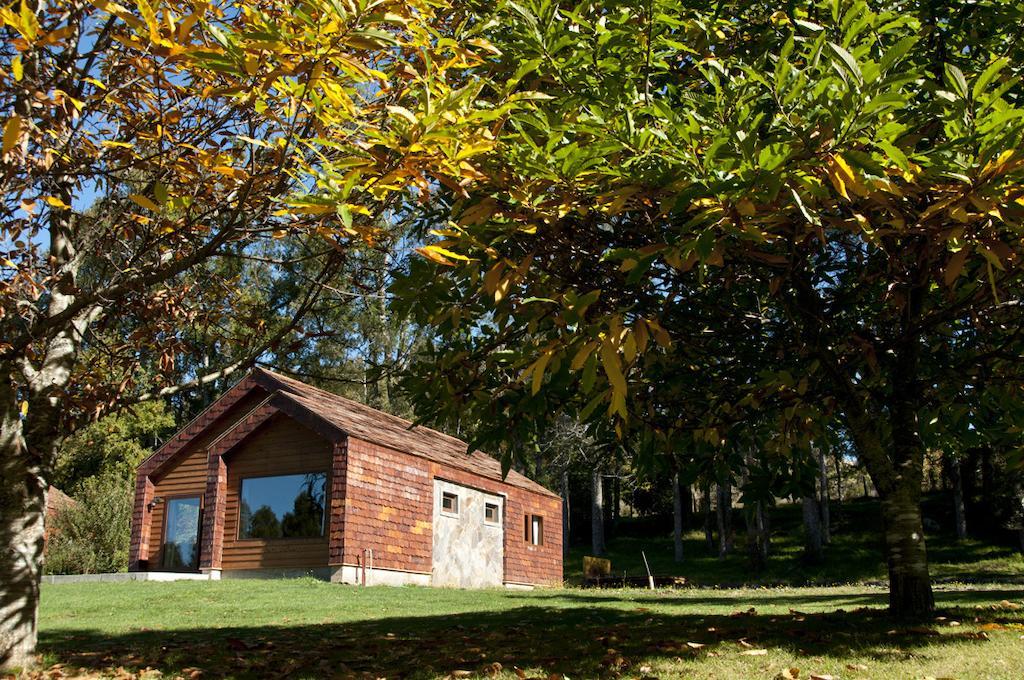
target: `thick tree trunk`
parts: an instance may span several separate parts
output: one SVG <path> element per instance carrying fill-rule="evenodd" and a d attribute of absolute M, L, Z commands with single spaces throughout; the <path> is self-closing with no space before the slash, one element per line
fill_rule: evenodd
<path fill-rule="evenodd" d="M 0 671 L 33 666 L 37 632 L 37 612 L 44 541 L 44 526 L 46 486 L 41 465 L 26 451 L 16 393 L 4 375 L 4 384 L 0 388 L 0 504 Z"/>
<path fill-rule="evenodd" d="M 815 496 L 805 496 L 802 500 L 802 509 L 804 528 L 805 550 L 804 555 L 807 560 L 816 563 L 823 559 L 823 543 L 821 519 L 821 513 L 818 501 Z"/>
<path fill-rule="evenodd" d="M 829 500 L 829 489 L 826 459 L 824 449 L 819 447 L 817 453 L 818 457 L 819 475 L 819 506 L 821 522 L 821 537 L 823 544 L 828 545 L 831 539 L 830 515 Z"/>
<path fill-rule="evenodd" d="M 570 504 L 569 475 L 568 468 L 564 468 L 561 475 L 561 494 L 563 502 L 562 515 L 562 540 L 563 556 L 568 556 L 570 543 L 569 539 L 570 535 Z"/>
<path fill-rule="evenodd" d="M 953 500 L 954 520 L 956 535 L 958 540 L 963 540 L 967 538 L 967 528 L 964 498 L 963 478 L 961 470 L 961 464 L 958 459 L 948 456 L 947 459 L 948 462 L 947 467 L 953 494 Z"/>
<path fill-rule="evenodd" d="M 733 548 L 732 505 L 732 486 L 730 480 L 717 484 L 717 497 L 716 510 L 719 539 L 718 554 L 721 559 L 732 552 Z"/>
<path fill-rule="evenodd" d="M 596 556 L 604 555 L 606 551 L 604 531 L 604 514 L 603 481 L 600 469 L 596 467 L 592 470 L 591 479 L 592 500 L 591 509 L 591 519 L 592 553 Z"/>
<path fill-rule="evenodd" d="M 918 617 L 930 614 L 934 609 L 934 599 L 931 587 L 919 499 L 920 489 L 900 488 L 882 498 L 882 506 L 890 585 L 890 612 L 897 617 Z"/>
<path fill-rule="evenodd" d="M 684 524 L 683 497 L 679 473 L 677 472 L 672 476 L 673 494 L 673 521 L 674 555 L 675 562 L 682 562 L 684 558 L 683 542 Z"/>

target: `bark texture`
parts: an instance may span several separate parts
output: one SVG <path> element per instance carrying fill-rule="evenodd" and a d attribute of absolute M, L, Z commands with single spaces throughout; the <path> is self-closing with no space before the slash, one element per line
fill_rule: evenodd
<path fill-rule="evenodd" d="M 882 498 L 882 505 L 890 585 L 889 598 L 890 612 L 898 617 L 915 618 L 929 614 L 934 610 L 934 599 L 931 586 L 920 506 L 919 490 L 904 489 Z"/>
<path fill-rule="evenodd" d="M 2 414 L 0 418 L 0 512 L 0 630 L 0 670 L 32 667 L 37 636 L 37 613 L 44 542 L 44 522 L 46 502 L 46 486 L 40 461 L 27 453 L 18 406 L 17 393 L 8 381 L 0 390 Z"/>

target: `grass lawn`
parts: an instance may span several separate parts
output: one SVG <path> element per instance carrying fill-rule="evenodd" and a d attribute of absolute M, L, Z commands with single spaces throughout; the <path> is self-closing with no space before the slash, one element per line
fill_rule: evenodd
<path fill-rule="evenodd" d="M 1024 589 L 1018 586 L 941 587 L 937 595 L 942 613 L 926 625 L 900 625 L 884 615 L 885 590 L 866 587 L 651 591 L 541 590 L 526 592 L 342 586 L 305 580 L 45 585 L 40 616 L 40 641 L 49 669 L 40 676 L 161 677 L 412 677 L 599 678 L 775 678 L 792 667 L 804 679 L 816 674 L 845 678 L 1024 678 Z"/>

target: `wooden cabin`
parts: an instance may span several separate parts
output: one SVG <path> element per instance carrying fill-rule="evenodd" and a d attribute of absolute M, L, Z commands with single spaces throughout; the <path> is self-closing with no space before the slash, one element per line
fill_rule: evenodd
<path fill-rule="evenodd" d="M 344 583 L 437 585 L 461 587 L 532 586 L 562 582 L 562 505 L 559 496 L 514 470 L 503 478 L 499 461 L 479 451 L 467 455 L 467 445 L 460 440 L 275 373 L 257 367 L 139 465 L 131 537 L 130 571 L 201 572 L 213 578 L 311 575 Z"/>

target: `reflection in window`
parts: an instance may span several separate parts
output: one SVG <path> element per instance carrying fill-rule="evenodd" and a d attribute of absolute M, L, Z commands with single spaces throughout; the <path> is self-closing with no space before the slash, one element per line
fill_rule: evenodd
<path fill-rule="evenodd" d="M 326 472 L 242 479 L 241 489 L 239 538 L 271 539 L 278 538 L 319 537 L 324 535 Z"/>
<path fill-rule="evenodd" d="M 198 569 L 199 563 L 199 531 L 201 508 L 200 497 L 176 498 L 167 500 L 162 557 L 162 568 L 177 571 Z"/>

